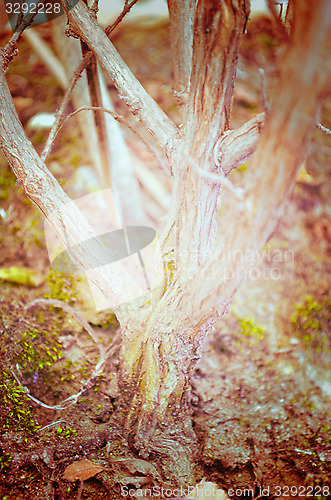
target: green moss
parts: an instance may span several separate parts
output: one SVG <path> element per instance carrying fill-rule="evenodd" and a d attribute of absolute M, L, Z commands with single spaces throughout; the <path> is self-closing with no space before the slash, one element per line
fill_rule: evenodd
<path fill-rule="evenodd" d="M 39 428 L 38 427 L 33 417 L 32 411 L 28 401 L 28 399 L 22 387 L 20 387 L 10 373 L 5 369 L 0 375 L 0 418 L 2 429 L 6 429 L 11 432 L 23 431 L 29 434 Z"/>
<path fill-rule="evenodd" d="M 258 323 L 254 323 L 254 320 L 251 318 L 237 318 L 240 326 L 240 330 L 241 335 L 247 338 L 251 338 L 250 342 L 249 340 L 249 345 L 252 345 L 261 340 L 264 338 L 264 334 L 265 328 L 261 325 Z"/>
<path fill-rule="evenodd" d="M 50 292 L 49 294 L 44 294 L 45 297 L 60 300 L 66 302 L 77 301 L 77 292 L 75 282 L 75 278 L 71 275 L 55 271 L 51 269 L 48 274 L 47 279 L 47 285 L 49 286 Z"/>
<path fill-rule="evenodd" d="M 56 434 L 60 437 L 65 438 L 67 439 L 78 435 L 77 431 L 68 427 L 64 428 L 58 427 L 56 430 Z"/>
<path fill-rule="evenodd" d="M 116 328 L 120 325 L 119 324 L 115 314 L 112 312 L 110 312 L 98 322 L 92 322 L 90 323 L 94 326 L 98 326 L 104 329 L 111 328 Z"/>
<path fill-rule="evenodd" d="M 14 358 L 14 364 L 18 363 L 20 367 L 23 367 L 26 374 L 31 374 L 37 372 L 45 367 L 51 367 L 56 361 L 62 357 L 62 353 L 60 349 L 61 345 L 57 342 L 55 338 L 49 337 L 48 332 L 41 332 L 37 329 L 29 328 L 22 334 L 22 337 L 17 339 L 14 343 L 19 346 L 16 355 Z"/>
<path fill-rule="evenodd" d="M 305 350 L 311 354 L 311 356 L 318 355 L 321 360 L 328 354 L 330 342 L 329 334 L 330 330 L 331 306 L 331 300 L 328 298 L 324 298 L 319 302 L 310 295 L 307 295 L 302 303 L 295 306 L 296 311 L 290 319 L 292 325 L 292 329 L 296 336 L 303 342 Z"/>
<path fill-rule="evenodd" d="M 258 37 L 261 43 L 267 47 L 268 48 L 273 48 L 277 45 L 276 40 L 269 35 L 265 33 L 263 33 Z"/>

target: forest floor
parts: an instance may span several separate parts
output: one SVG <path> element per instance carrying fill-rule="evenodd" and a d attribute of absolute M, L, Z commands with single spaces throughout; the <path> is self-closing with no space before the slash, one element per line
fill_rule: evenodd
<path fill-rule="evenodd" d="M 236 296 L 231 312 L 219 322 L 206 344 L 193 376 L 194 427 L 198 437 L 196 476 L 197 484 L 204 478 L 228 492 L 229 498 L 331 498 L 331 370 L 331 278 L 331 208 L 329 204 L 331 183 L 331 137 L 316 129 L 310 151 L 282 220 L 261 254 L 261 265 L 252 272 Z M 136 487 L 135 497 L 143 496 L 143 488 L 158 488 L 169 483 L 158 474 L 155 460 L 149 463 L 130 453 L 114 422 L 109 426 L 118 396 L 117 382 L 118 324 L 111 311 L 97 313 L 93 310 L 84 278 L 52 272 L 47 254 L 42 216 L 24 195 L 4 159 L 0 157 L 0 200 L 1 236 L 0 270 L 1 284 L 0 307 L 0 500 L 43 499 L 77 499 L 78 482 L 68 483 L 63 477 L 65 468 L 74 461 L 85 459 L 94 461 L 105 469 L 84 483 L 81 499 L 125 498 L 120 494 Z M 121 55 L 149 92 L 173 119 L 177 120 L 177 106 L 172 96 L 171 56 L 164 48 L 169 46 L 167 25 L 146 24 L 123 26 L 114 34 L 113 40 Z M 271 95 L 277 72 L 274 65 L 281 47 L 269 21 L 261 18 L 250 24 L 241 51 L 231 127 L 235 128 L 261 111 L 259 67 L 264 67 Z M 42 63 L 23 39 L 19 53 L 8 71 L 8 80 L 19 115 L 35 147 L 40 152 L 48 131 L 29 128 L 28 121 L 39 112 L 56 112 L 63 93 Z M 84 166 L 88 168 L 87 153 L 74 118 L 60 135 L 47 164 L 69 195 L 77 197 L 82 187 L 77 181 Z M 25 307 L 37 298 L 52 298 L 69 304 L 92 326 L 100 342 L 114 348 L 100 376 L 91 379 L 98 355 L 98 345 L 70 314 L 54 306 L 41 303 Z M 127 133 L 128 144 L 141 161 L 159 173 L 155 161 L 134 136 Z M 321 114 L 321 122 L 331 127 L 331 102 L 329 98 Z M 57 405 L 77 393 L 77 403 L 65 409 L 44 407 Z M 245 183 L 246 166 L 231 174 L 235 183 Z M 123 116 L 127 113 L 109 82 L 115 107 Z M 151 197 L 147 202 L 157 217 L 164 215 Z M 46 26 L 37 29 L 45 39 L 50 39 Z M 27 397 L 26 390 L 45 405 L 33 401 Z M 165 493 L 165 498 L 176 495 Z M 154 495 L 160 497 L 160 488 Z"/>

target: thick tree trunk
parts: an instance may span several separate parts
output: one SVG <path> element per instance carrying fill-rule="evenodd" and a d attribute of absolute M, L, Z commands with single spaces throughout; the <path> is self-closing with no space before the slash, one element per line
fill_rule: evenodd
<path fill-rule="evenodd" d="M 120 367 L 121 417 L 125 436 L 130 444 L 145 458 L 156 452 L 160 455 L 164 471 L 168 479 L 172 478 L 183 484 L 189 484 L 193 477 L 194 456 L 196 452 L 197 439 L 192 427 L 191 391 L 190 380 L 192 372 L 198 359 L 202 342 L 213 326 L 213 320 L 205 325 L 194 324 L 186 311 L 181 309 L 180 304 L 183 293 L 174 287 L 161 298 L 156 308 L 141 326 L 139 331 L 128 326 L 123 332 L 120 359 Z"/>

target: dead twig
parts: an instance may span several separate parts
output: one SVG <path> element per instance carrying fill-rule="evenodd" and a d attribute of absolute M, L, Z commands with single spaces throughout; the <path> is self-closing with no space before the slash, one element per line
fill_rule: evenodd
<path fill-rule="evenodd" d="M 126 0 L 125 3 L 124 7 L 121 13 L 113 23 L 107 27 L 106 26 L 105 32 L 108 37 L 115 29 L 118 25 L 129 12 L 134 5 L 135 4 L 136 4 L 138 0 L 131 0 L 133 1 Z"/>
<path fill-rule="evenodd" d="M 42 160 L 45 161 L 45 160 L 49 154 L 55 138 L 65 110 L 71 98 L 72 93 L 75 86 L 82 73 L 91 62 L 93 58 L 93 54 L 91 50 L 90 52 L 86 52 L 81 62 L 74 72 L 70 80 L 69 85 L 64 96 L 61 106 L 56 114 L 55 121 L 48 136 L 45 147 L 41 155 Z M 115 21 L 108 29 L 108 35 L 112 32 L 121 21 L 131 8 L 138 0 L 133 0 L 129 6 L 129 9 L 126 4 L 122 12 Z M 96 0 L 91 9 L 94 13 L 98 6 L 98 2 Z"/>
<path fill-rule="evenodd" d="M 0 64 L 2 68 L 4 73 L 7 71 L 9 63 L 11 62 L 14 57 L 18 54 L 17 45 L 22 36 L 24 30 L 32 24 L 34 19 L 38 12 L 37 8 L 35 12 L 27 15 L 22 20 L 16 28 L 14 33 L 6 44 L 1 51 Z M 43 2 L 37 2 L 37 7 L 41 3 Z"/>
<path fill-rule="evenodd" d="M 83 111 L 92 111 L 99 110 L 105 113 L 109 114 L 116 120 L 120 123 L 126 126 L 132 132 L 139 137 L 139 138 L 145 145 L 150 151 L 159 163 L 165 172 L 169 174 L 170 170 L 168 164 L 159 154 L 156 149 L 151 143 L 151 142 L 142 136 L 133 124 L 132 124 L 121 115 L 115 112 L 109 110 L 102 107 L 96 106 L 88 106 L 86 107 L 82 107 L 76 110 L 66 117 L 62 123 L 58 127 L 56 131 L 54 131 L 53 141 L 62 128 L 69 119 L 79 113 Z M 53 128 L 55 124 L 51 127 Z"/>
<path fill-rule="evenodd" d="M 36 299 L 24 307 L 25 312 L 36 305 L 50 305 L 61 308 L 73 316 L 87 331 L 93 340 L 98 346 L 100 354 L 100 359 L 95 367 L 91 376 L 82 386 L 79 392 L 67 398 L 59 404 L 52 406 L 48 405 L 31 395 L 29 389 L 23 385 L 19 377 L 23 377 L 18 364 L 16 366 L 17 376 L 13 366 L 10 367 L 10 371 L 19 385 L 21 386 L 27 397 L 39 405 L 45 408 L 55 410 L 60 410 L 65 409 L 76 403 L 79 397 L 93 386 L 98 377 L 102 374 L 104 364 L 109 357 L 114 354 L 118 348 L 118 341 L 120 337 L 119 333 L 116 334 L 109 348 L 106 353 L 103 344 L 99 342 L 93 329 L 71 306 L 61 301 L 53 299 Z"/>
<path fill-rule="evenodd" d="M 89 63 L 92 59 L 92 52 L 86 53 L 81 62 L 74 72 L 70 80 L 69 85 L 66 91 L 62 102 L 60 107 L 55 116 L 55 121 L 51 129 L 47 139 L 46 144 L 41 155 L 41 159 L 44 161 L 48 156 L 61 123 L 66 108 L 69 102 L 74 88 L 77 82 L 85 68 Z"/>
<path fill-rule="evenodd" d="M 25 312 L 36 305 L 48 306 L 49 305 L 60 308 L 73 316 L 83 327 L 88 333 L 92 339 L 98 347 L 100 355 L 100 360 L 103 360 L 105 355 L 104 347 L 99 341 L 93 329 L 87 321 L 73 308 L 65 302 L 59 300 L 48 298 L 50 299 L 45 299 L 36 299 L 31 302 L 25 306 Z"/>
<path fill-rule="evenodd" d="M 283 39 L 288 40 L 288 34 L 286 29 L 282 21 L 282 19 L 276 8 L 276 4 L 274 0 L 267 0 L 267 4 L 270 11 L 274 19 L 279 32 Z"/>

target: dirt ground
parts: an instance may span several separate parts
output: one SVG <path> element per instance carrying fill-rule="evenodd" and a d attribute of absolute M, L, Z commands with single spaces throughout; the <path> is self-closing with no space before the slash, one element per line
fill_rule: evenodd
<path fill-rule="evenodd" d="M 331 327 L 330 263 L 331 259 L 331 208 L 329 204 L 331 181 L 331 137 L 316 129 L 310 151 L 282 220 L 261 254 L 260 267 L 254 270 L 236 296 L 231 312 L 220 321 L 205 345 L 193 377 L 194 426 L 198 437 L 196 472 L 197 484 L 204 478 L 228 492 L 229 498 L 331 498 L 331 371 Z M 123 498 L 128 488 L 136 489 L 136 498 L 143 489 L 171 485 L 157 470 L 158 456 L 147 462 L 132 454 L 112 419 L 118 396 L 117 382 L 118 324 L 111 311 L 95 313 L 83 278 L 56 273 L 50 269 L 43 231 L 43 218 L 26 198 L 2 156 L 0 160 L 1 276 L 0 321 L 0 500 L 41 498 L 46 500 L 77 499 L 79 482 L 64 480 L 64 471 L 72 462 L 84 459 L 97 463 L 103 470 L 84 482 L 81 499 Z M 145 87 L 173 119 L 177 120 L 177 106 L 171 92 L 172 77 L 167 26 L 146 25 L 122 27 L 114 33 L 113 41 L 125 60 Z M 236 127 L 261 111 L 259 67 L 264 67 L 271 95 L 277 72 L 274 65 L 282 48 L 268 20 L 263 18 L 250 23 L 241 51 L 231 127 Z M 8 80 L 19 115 L 35 147 L 40 151 L 48 133 L 44 130 L 33 130 L 26 124 L 38 112 L 56 112 L 63 92 L 23 39 L 19 53 L 8 71 Z M 77 196 L 76 180 L 82 166 L 88 166 L 87 155 L 75 118 L 59 137 L 47 165 L 70 195 Z M 52 298 L 69 304 L 92 326 L 100 342 L 113 349 L 101 376 L 92 377 L 98 357 L 98 346 L 71 314 L 51 305 L 39 304 L 26 308 L 36 298 Z M 127 140 L 134 152 L 153 170 L 159 168 L 134 135 L 128 133 Z M 331 127 L 331 99 L 324 104 L 320 122 Z M 44 407 L 57 405 L 77 393 L 77 403 L 64 409 Z M 113 87 L 108 83 L 116 110 L 126 114 Z M 231 174 L 235 182 L 245 183 L 245 167 Z M 47 26 L 37 29 L 47 40 Z M 28 398 L 27 391 L 45 406 Z"/>

